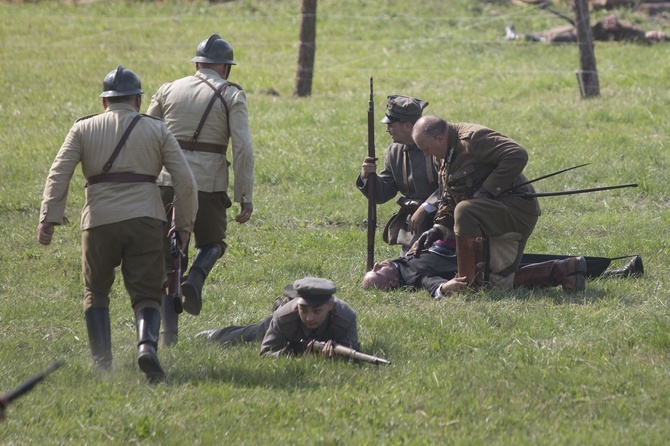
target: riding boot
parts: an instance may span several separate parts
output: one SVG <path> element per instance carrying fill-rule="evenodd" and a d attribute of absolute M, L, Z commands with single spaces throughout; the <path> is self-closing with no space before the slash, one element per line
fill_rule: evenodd
<path fill-rule="evenodd" d="M 152 383 L 163 381 L 166 377 L 165 373 L 160 364 L 157 354 L 157 344 L 159 336 L 160 324 L 160 312 L 153 308 L 147 307 L 139 311 L 136 316 L 136 321 L 138 337 L 138 365 Z"/>
<path fill-rule="evenodd" d="M 469 285 L 475 288 L 479 288 L 484 281 L 484 277 L 486 266 L 486 262 L 484 258 L 484 237 L 462 236 L 456 236 L 456 252 L 458 275 L 460 277 L 467 277 Z"/>
<path fill-rule="evenodd" d="M 573 257 L 562 260 L 554 260 L 528 265 L 516 271 L 514 278 L 514 288 L 523 287 L 553 287 L 561 285 L 564 291 L 569 292 L 574 292 L 583 291 L 585 287 L 586 263 L 584 257 Z"/>
<path fill-rule="evenodd" d="M 630 260 L 626 266 L 620 269 L 614 270 L 608 270 L 603 273 L 603 277 L 641 277 L 644 273 L 644 269 L 642 259 L 640 255 L 636 255 Z"/>
<path fill-rule="evenodd" d="M 160 345 L 164 347 L 177 344 L 178 340 L 178 321 L 179 317 L 175 310 L 175 306 L 173 300 L 173 296 L 164 293 L 162 296 L 161 308 L 160 312 L 162 324 L 161 323 L 160 338 Z"/>
<path fill-rule="evenodd" d="M 182 293 L 184 297 L 183 308 L 185 311 L 193 315 L 198 315 L 202 308 L 202 288 L 206 279 L 215 263 L 223 254 L 223 247 L 219 244 L 211 244 L 197 249 L 196 254 L 189 272 L 187 280 L 182 285 Z"/>
<path fill-rule="evenodd" d="M 88 309 L 85 313 L 85 317 L 91 353 L 95 364 L 99 368 L 103 370 L 110 370 L 112 363 L 111 328 L 110 323 L 109 308 L 94 307 Z"/>

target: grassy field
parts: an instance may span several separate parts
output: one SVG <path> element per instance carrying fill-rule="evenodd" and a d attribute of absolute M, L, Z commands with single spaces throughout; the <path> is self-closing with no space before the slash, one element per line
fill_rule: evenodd
<path fill-rule="evenodd" d="M 23 5 L 0 2 L 0 253 L 0 390 L 7 391 L 59 358 L 68 361 L 36 389 L 10 406 L 0 432 L 1 444 L 546 444 L 666 444 L 670 434 L 669 186 L 670 150 L 670 43 L 648 46 L 596 42 L 601 97 L 582 101 L 574 73 L 579 69 L 578 47 L 503 41 L 505 24 L 514 23 L 518 32 L 532 32 L 563 24 L 562 19 L 534 8 L 471 0 L 360 0 L 318 2 L 316 65 L 311 98 L 293 98 L 301 4 L 298 0 L 237 1 L 223 3 L 106 1 L 71 6 L 55 0 Z M 230 77 L 247 91 L 256 156 L 255 213 L 248 225 L 229 224 L 229 249 L 206 284 L 203 314 L 181 317 L 179 345 L 158 351 L 169 376 L 166 383 L 151 387 L 137 368 L 134 319 L 124 287 L 117 277 L 111 304 L 114 371 L 101 377 L 92 368 L 83 316 L 79 221 L 84 181 L 79 168 L 71 184 L 66 225 L 58 227 L 51 247 L 38 245 L 35 236 L 42 191 L 50 165 L 69 128 L 78 117 L 102 111 L 98 96 L 104 75 L 121 63 L 141 76 L 145 92 L 143 112 L 160 84 L 192 73 L 195 45 L 216 31 L 232 44 L 238 64 Z M 366 201 L 353 185 L 366 151 L 369 76 L 375 77 L 377 120 L 382 118 L 387 94 L 408 94 L 430 101 L 427 111 L 453 121 L 479 122 L 514 137 L 530 152 L 529 179 L 584 162 L 591 165 L 537 183 L 538 192 L 637 182 L 639 188 L 542 199 L 543 214 L 526 251 L 601 256 L 642 254 L 647 273 L 640 279 L 590 281 L 584 294 L 567 296 L 558 289 L 472 292 L 434 303 L 425 292 L 365 292 L 359 289 L 366 262 Z M 258 357 L 258 344 L 225 349 L 193 339 L 200 330 L 255 322 L 267 316 L 285 284 L 306 275 L 329 277 L 339 285 L 338 295 L 357 310 L 363 351 L 392 359 L 391 366 L 369 366 L 309 357 L 276 360 Z M 643 28 L 670 31 L 668 18 L 650 19 L 626 10 L 616 13 Z M 376 149 L 381 155 L 390 140 L 382 123 L 376 127 Z M 385 245 L 378 236 L 376 259 L 396 257 L 399 249 Z M 378 207 L 380 226 L 394 212 L 392 203 Z"/>

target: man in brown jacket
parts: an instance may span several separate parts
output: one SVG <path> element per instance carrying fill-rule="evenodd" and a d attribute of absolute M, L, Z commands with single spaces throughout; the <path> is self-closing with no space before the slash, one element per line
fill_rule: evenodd
<path fill-rule="evenodd" d="M 70 181 L 76 167 L 81 162 L 83 173 L 87 180 L 85 204 L 81 215 L 83 273 L 85 284 L 84 309 L 91 352 L 96 364 L 103 369 L 110 369 L 112 360 L 109 309 L 109 293 L 114 282 L 115 268 L 119 266 L 135 312 L 138 336 L 138 365 L 151 381 L 161 381 L 166 377 L 156 354 L 160 323 L 160 305 L 165 273 L 163 257 L 163 244 L 166 218 L 156 179 L 164 166 L 171 175 L 175 186 L 176 229 L 183 245 L 187 244 L 197 210 L 197 191 L 195 181 L 177 141 L 162 121 L 140 114 L 142 89 L 139 76 L 120 65 L 104 78 L 101 97 L 105 113 L 79 119 L 70 130 L 53 163 L 44 190 L 37 235 L 40 243 L 46 245 L 51 243 L 55 225 L 62 225 Z"/>
<path fill-rule="evenodd" d="M 458 268 L 458 277 L 464 278 L 470 286 L 479 287 L 485 280 L 506 290 L 536 281 L 550 272 L 540 269 L 526 270 L 521 274 L 517 272 L 526 243 L 534 228 L 541 212 L 537 198 L 523 198 L 521 194 L 535 192 L 522 172 L 529 158 L 526 150 L 511 138 L 496 131 L 477 124 L 463 123 L 450 123 L 436 116 L 425 116 L 416 123 L 412 135 L 420 149 L 436 158 L 440 163 L 438 174 L 442 192 L 434 226 L 420 237 L 415 248 L 419 252 L 431 247 L 438 240 L 443 240 L 451 235 L 455 236 Z"/>
<path fill-rule="evenodd" d="M 198 315 L 202 307 L 202 290 L 205 280 L 216 262 L 226 251 L 227 210 L 232 204 L 227 193 L 229 182 L 228 142 L 231 141 L 234 177 L 234 201 L 241 203 L 241 209 L 235 220 L 239 223 L 247 223 L 253 211 L 252 197 L 254 177 L 254 158 L 245 93 L 240 86 L 227 80 L 234 62 L 232 47 L 216 33 L 198 45 L 195 56 L 192 60 L 195 64 L 195 74 L 161 86 L 152 98 L 147 114 L 163 119 L 178 141 L 197 182 L 199 206 L 194 228 L 196 253 L 186 281 L 182 285 L 184 300 L 183 309 L 193 315 Z M 168 173 L 164 169 L 158 180 L 165 205 L 171 202 L 174 196 L 173 183 Z M 169 344 L 177 341 L 176 319 L 173 314 L 174 326 L 164 327 L 165 343 Z M 164 312 L 171 310 L 172 304 L 162 306 Z"/>

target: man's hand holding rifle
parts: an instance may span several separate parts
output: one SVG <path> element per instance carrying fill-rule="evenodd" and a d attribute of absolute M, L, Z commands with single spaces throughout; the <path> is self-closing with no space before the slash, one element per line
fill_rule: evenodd
<path fill-rule="evenodd" d="M 307 347 L 307 351 L 322 352 L 323 355 L 329 358 L 336 356 L 340 356 L 375 364 L 390 364 L 390 361 L 376 356 L 366 354 L 345 346 L 344 345 L 340 345 L 331 340 L 324 342 L 313 340 L 308 342 Z"/>

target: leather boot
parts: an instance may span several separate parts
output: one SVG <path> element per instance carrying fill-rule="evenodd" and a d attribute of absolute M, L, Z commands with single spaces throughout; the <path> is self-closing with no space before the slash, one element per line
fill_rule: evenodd
<path fill-rule="evenodd" d="M 136 321 L 138 337 L 138 365 L 152 383 L 163 381 L 166 377 L 165 373 L 160 364 L 157 354 L 157 344 L 159 336 L 160 324 L 160 312 L 153 308 L 144 308 L 137 313 L 136 317 Z"/>
<path fill-rule="evenodd" d="M 523 287 L 553 287 L 561 285 L 564 291 L 569 292 L 574 292 L 583 291 L 585 287 L 586 265 L 586 260 L 582 257 L 572 257 L 562 260 L 554 260 L 528 265 L 516 271 L 514 279 L 514 288 Z"/>
<path fill-rule="evenodd" d="M 162 323 L 160 333 L 160 345 L 164 347 L 177 344 L 178 340 L 178 322 L 179 316 L 176 312 L 174 307 L 173 297 L 164 293 L 162 297 L 160 314 Z"/>
<path fill-rule="evenodd" d="M 486 263 L 484 257 L 484 237 L 462 236 L 456 236 L 456 253 L 458 273 L 458 277 L 467 277 L 469 285 L 477 288 L 481 286 L 484 280 L 484 272 L 486 267 Z"/>
<path fill-rule="evenodd" d="M 197 249 L 193 263 L 189 271 L 188 278 L 182 285 L 182 293 L 184 297 L 183 308 L 185 311 L 193 315 L 198 315 L 202 308 L 202 288 L 206 279 L 215 263 L 223 254 L 223 250 L 220 244 L 212 244 Z"/>
<path fill-rule="evenodd" d="M 644 269 L 642 259 L 640 255 L 636 255 L 627 263 L 625 267 L 620 269 L 614 270 L 608 270 L 603 273 L 603 277 L 641 277 L 644 273 Z"/>
<path fill-rule="evenodd" d="M 106 370 L 110 370 L 112 365 L 111 336 L 111 331 L 109 309 L 100 307 L 88 308 L 85 313 L 85 317 L 91 353 L 95 364 L 99 369 Z"/>

